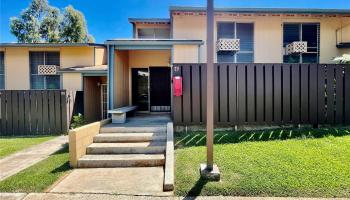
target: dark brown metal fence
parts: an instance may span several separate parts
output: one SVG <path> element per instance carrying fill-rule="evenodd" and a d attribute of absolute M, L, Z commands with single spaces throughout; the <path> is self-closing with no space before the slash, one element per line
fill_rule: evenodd
<path fill-rule="evenodd" d="M 215 120 L 216 124 L 227 124 L 231 125 L 244 124 L 332 124 L 330 125 L 350 124 L 350 65 L 312 64 L 215 64 L 215 77 L 214 81 L 215 95 Z M 174 109 L 174 120 L 175 124 L 189 125 L 197 125 L 205 122 L 206 118 L 206 64 L 174 64 L 173 71 L 174 76 L 179 75 L 183 77 L 183 96 L 179 97 L 174 97 L 173 101 Z"/>
<path fill-rule="evenodd" d="M 67 110 L 67 96 L 65 90 L 0 90 L 0 107 L 1 111 L 0 122 L 0 136 L 10 136 L 33 135 L 53 135 L 66 133 L 68 129 Z"/>

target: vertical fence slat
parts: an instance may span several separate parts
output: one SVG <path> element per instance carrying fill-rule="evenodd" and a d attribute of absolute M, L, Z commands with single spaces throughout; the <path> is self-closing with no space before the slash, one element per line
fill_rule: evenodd
<path fill-rule="evenodd" d="M 343 122 L 344 117 L 343 108 L 343 99 L 344 101 L 343 90 L 344 85 L 343 72 L 344 74 L 343 66 L 339 65 L 336 65 L 335 68 L 336 72 L 335 76 L 336 80 L 336 108 L 335 123 L 338 124 L 342 124 Z"/>
<path fill-rule="evenodd" d="M 318 124 L 324 124 L 326 121 L 325 98 L 326 89 L 325 76 L 325 66 L 321 65 L 318 69 L 318 107 Z"/>
<path fill-rule="evenodd" d="M 55 109 L 54 104 L 54 91 L 48 91 L 49 103 L 49 116 L 50 132 L 52 133 L 56 133 L 56 125 L 54 119 L 55 115 L 54 110 Z"/>
<path fill-rule="evenodd" d="M 229 78 L 228 82 L 229 88 L 229 119 L 230 123 L 237 124 L 237 83 L 237 66 L 234 64 L 230 64 L 228 70 Z"/>
<path fill-rule="evenodd" d="M 275 64 L 273 68 L 274 72 L 273 71 L 274 81 L 274 85 L 273 83 L 274 91 L 274 122 L 278 124 L 280 124 L 282 121 L 282 75 L 282 66 L 279 64 Z"/>
<path fill-rule="evenodd" d="M 193 119 L 193 123 L 198 124 L 200 123 L 200 85 L 199 66 L 198 64 L 192 66 L 192 105 Z"/>
<path fill-rule="evenodd" d="M 66 91 L 62 91 L 60 92 L 61 98 L 60 104 L 61 112 L 61 121 L 62 133 L 67 133 L 68 129 L 67 116 L 67 109 L 66 98 L 67 96 Z"/>
<path fill-rule="evenodd" d="M 272 69 L 272 65 L 270 64 L 266 64 L 264 68 L 265 68 L 265 119 L 266 123 L 271 123 L 273 119 L 273 86 Z"/>
<path fill-rule="evenodd" d="M 287 64 L 284 64 L 282 68 L 283 78 L 283 92 L 282 96 L 283 100 L 283 116 L 282 116 L 284 124 L 285 123 L 290 123 L 291 119 L 291 79 L 290 80 L 291 72 L 291 65 Z"/>
<path fill-rule="evenodd" d="M 227 78 L 228 74 L 227 68 L 228 70 L 228 66 L 223 64 L 223 65 L 220 66 L 220 72 L 219 70 L 220 76 L 220 89 L 219 87 L 220 93 L 220 122 L 222 122 L 226 123 L 229 121 L 228 118 L 228 114 L 229 110 L 228 105 L 228 82 Z"/>
<path fill-rule="evenodd" d="M 12 119 L 13 135 L 17 135 L 22 133 L 17 132 L 19 131 L 18 127 L 19 129 L 19 123 L 18 106 L 19 106 L 18 103 L 18 91 L 12 91 L 12 101 L 11 99 L 12 103 L 12 107 L 13 105 L 12 112 L 12 117 L 13 117 Z"/>
<path fill-rule="evenodd" d="M 348 125 L 350 124 L 350 103 L 347 102 L 350 102 L 350 65 L 345 65 L 344 68 L 345 66 L 344 83 L 345 83 L 344 90 L 344 103 L 345 101 L 344 108 L 344 122 L 347 126 Z"/>
<path fill-rule="evenodd" d="M 38 129 L 38 134 L 44 134 L 43 127 L 43 98 L 42 91 L 36 91 L 37 108 L 37 117 L 38 121 L 37 125 Z"/>
<path fill-rule="evenodd" d="M 55 103 L 54 105 L 55 109 L 55 118 L 54 118 L 56 130 L 55 133 L 58 134 L 62 134 L 63 132 L 61 125 L 62 124 L 61 121 L 61 113 L 62 115 L 61 110 L 62 112 L 61 107 L 61 98 L 60 91 L 54 91 L 54 95 Z"/>
<path fill-rule="evenodd" d="M 220 103 L 219 98 L 220 100 L 219 91 L 219 73 L 219 69 L 220 69 L 219 65 L 214 65 L 214 123 L 219 122 L 219 111 L 220 113 L 219 106 L 220 108 L 219 103 Z"/>
<path fill-rule="evenodd" d="M 7 124 L 6 117 L 6 98 L 5 91 L 0 91 L 0 95 L 1 103 L 0 101 L 1 117 L 1 122 L 0 126 L 1 124 L 0 131 L 1 135 L 6 135 L 6 122 Z"/>
<path fill-rule="evenodd" d="M 184 65 L 183 68 L 183 117 L 184 123 L 186 123 L 188 124 L 192 122 L 191 119 L 191 113 L 192 115 L 191 108 L 191 84 L 190 86 L 191 78 L 190 73 L 191 69 L 190 65 Z"/>
<path fill-rule="evenodd" d="M 24 101 L 24 91 L 19 91 L 18 94 L 18 134 L 24 135 L 25 130 L 24 128 L 25 118 Z"/>
<path fill-rule="evenodd" d="M 43 91 L 42 94 L 42 101 L 43 107 L 42 111 L 43 119 L 43 133 L 46 134 L 50 133 L 50 129 L 49 116 L 49 100 L 48 91 Z"/>
<path fill-rule="evenodd" d="M 247 66 L 247 81 L 246 79 L 247 87 L 247 121 L 250 122 L 255 122 L 255 82 L 255 66 L 254 64 L 250 64 L 248 65 Z"/>
<path fill-rule="evenodd" d="M 201 83 L 202 99 L 202 107 L 201 105 L 202 112 L 201 110 L 202 116 L 202 122 L 205 123 L 206 121 L 206 98 L 207 94 L 206 90 L 207 74 L 206 65 L 201 65 Z"/>
<path fill-rule="evenodd" d="M 256 110 L 257 122 L 261 124 L 264 122 L 264 102 L 265 104 L 264 95 L 264 73 L 263 69 L 264 71 L 263 65 L 259 64 L 260 65 L 256 65 Z"/>
<path fill-rule="evenodd" d="M 33 135 L 37 134 L 37 113 L 36 96 L 36 92 L 34 91 L 30 91 L 30 115 L 31 121 L 30 126 L 31 124 L 31 132 L 30 130 L 31 135 Z M 54 113 L 54 110 L 51 111 Z"/>
<path fill-rule="evenodd" d="M 246 122 L 246 66 L 244 65 L 238 65 L 237 70 L 237 90 L 238 106 L 237 112 L 238 110 L 238 121 L 239 123 L 243 123 Z"/>
<path fill-rule="evenodd" d="M 27 135 L 31 133 L 30 131 L 31 125 L 31 118 L 30 111 L 31 113 L 30 104 L 30 91 L 26 90 L 25 92 L 24 90 L 24 114 L 25 112 L 24 121 L 25 119 L 24 124 L 24 126 L 25 132 L 23 133 Z"/>
<path fill-rule="evenodd" d="M 12 97 L 11 93 L 12 93 L 11 91 L 7 91 L 5 92 L 6 94 L 6 104 L 7 114 L 7 118 L 6 131 L 7 135 L 12 135 L 13 133 L 12 120 L 13 114 L 12 116 L 13 112 Z"/>
<path fill-rule="evenodd" d="M 334 87 L 335 75 L 334 71 L 335 69 L 333 65 L 328 65 L 327 68 L 327 75 L 326 73 L 327 81 L 327 116 L 327 120 L 326 120 L 328 124 L 334 124 L 334 116 L 335 112 L 334 99 Z"/>
<path fill-rule="evenodd" d="M 300 65 L 298 64 L 293 64 L 292 67 L 292 120 L 294 124 L 299 124 L 300 122 Z"/>
<path fill-rule="evenodd" d="M 308 86 L 309 77 L 308 72 L 309 74 L 309 66 L 305 65 L 302 65 L 300 69 L 300 81 L 301 85 L 300 90 L 301 88 L 300 95 L 301 93 L 300 99 L 301 105 L 300 103 L 301 111 L 301 122 L 305 124 L 309 122 L 309 106 L 308 108 L 309 102 L 309 84 Z"/>
<path fill-rule="evenodd" d="M 317 90 L 318 81 L 317 83 L 318 65 L 316 64 L 311 64 L 310 67 L 309 86 L 309 119 L 311 124 L 316 125 L 317 123 L 317 106 L 318 108 L 317 98 L 318 94 L 317 93 L 318 88 Z"/>

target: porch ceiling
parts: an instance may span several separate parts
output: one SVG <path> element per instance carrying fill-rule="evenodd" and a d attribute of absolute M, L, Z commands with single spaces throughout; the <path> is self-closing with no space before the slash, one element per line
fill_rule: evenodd
<path fill-rule="evenodd" d="M 111 39 L 113 40 L 108 40 L 104 43 L 107 45 L 114 45 L 115 50 L 116 49 L 126 49 L 124 50 L 131 49 L 171 49 L 173 45 L 201 45 L 205 43 L 201 40 L 197 40 L 179 39 Z"/>

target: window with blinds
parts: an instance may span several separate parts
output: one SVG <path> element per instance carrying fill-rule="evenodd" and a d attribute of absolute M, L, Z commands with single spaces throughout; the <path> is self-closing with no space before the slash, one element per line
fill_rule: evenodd
<path fill-rule="evenodd" d="M 217 39 L 240 39 L 240 51 L 236 52 L 232 51 L 217 51 L 217 62 L 222 63 L 254 63 L 254 23 L 246 23 L 224 22 L 219 22 L 217 25 Z"/>
<path fill-rule="evenodd" d="M 0 89 L 5 89 L 5 73 L 4 58 L 4 52 L 0 52 Z"/>
<path fill-rule="evenodd" d="M 31 76 L 30 77 L 31 89 L 60 89 L 60 76 L 58 75 L 39 75 L 38 72 L 38 65 L 54 65 L 59 66 L 60 64 L 60 53 L 58 52 L 30 52 L 29 54 L 30 66 L 30 72 Z"/>
<path fill-rule="evenodd" d="M 283 23 L 283 47 L 285 47 L 289 44 L 296 41 L 303 41 L 307 42 L 307 52 L 305 53 L 292 54 L 288 55 L 284 55 L 283 58 L 284 63 L 319 63 L 320 35 L 320 23 Z"/>
<path fill-rule="evenodd" d="M 137 30 L 138 34 L 138 38 L 143 39 L 169 39 L 170 37 L 170 30 L 166 28 L 140 28 L 138 29 Z"/>

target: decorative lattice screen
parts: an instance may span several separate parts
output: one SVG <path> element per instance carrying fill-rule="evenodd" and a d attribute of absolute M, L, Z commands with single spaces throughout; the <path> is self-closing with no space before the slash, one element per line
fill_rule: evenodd
<path fill-rule="evenodd" d="M 288 55 L 296 53 L 303 53 L 307 52 L 307 42 L 303 41 L 296 41 L 291 43 L 286 46 L 286 54 Z"/>
<path fill-rule="evenodd" d="M 56 75 L 57 71 L 57 66 L 55 65 L 38 65 L 38 74 L 41 75 Z"/>
<path fill-rule="evenodd" d="M 218 39 L 217 44 L 217 51 L 239 51 L 240 49 L 240 39 Z"/>

